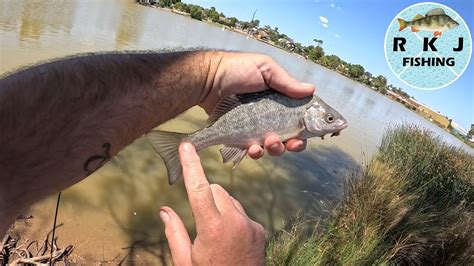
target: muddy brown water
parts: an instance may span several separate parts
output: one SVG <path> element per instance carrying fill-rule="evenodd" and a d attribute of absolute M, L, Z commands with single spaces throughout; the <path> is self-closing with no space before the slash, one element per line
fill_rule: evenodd
<path fill-rule="evenodd" d="M 367 161 L 376 149 L 386 125 L 404 122 L 411 122 L 432 129 L 448 142 L 463 146 L 458 140 L 404 107 L 336 73 L 297 56 L 236 33 L 202 22 L 161 10 L 142 6 L 126 0 L 80 1 L 24 1 L 2 0 L 0 4 L 0 75 L 20 67 L 63 56 L 86 52 L 119 50 L 174 49 L 201 47 L 264 53 L 270 55 L 299 80 L 316 84 L 319 96 L 336 109 L 349 121 L 349 127 L 338 138 L 312 139 L 306 152 L 285 155 L 278 158 L 266 158 L 256 161 L 245 159 L 234 173 L 229 165 L 222 165 L 217 146 L 201 151 L 202 161 L 210 180 L 223 186 L 236 198 L 242 202 L 250 217 L 263 224 L 270 237 L 301 210 L 321 212 L 319 206 L 327 200 L 337 198 L 342 180 Z M 144 139 L 137 139 L 104 167 L 90 177 L 64 191 L 59 212 L 58 223 L 63 224 L 56 233 L 60 245 L 73 244 L 76 248 L 72 257 L 74 261 L 91 263 L 124 261 L 162 263 L 169 260 L 163 228 L 158 216 L 158 208 L 163 205 L 172 206 L 179 214 L 192 234 L 193 222 L 182 181 L 171 187 L 167 184 L 165 166 Z M 52 224 L 56 196 L 52 195 L 32 206 L 27 212 L 35 218 L 17 222 L 15 229 L 25 238 L 42 240 Z M 195 108 L 159 127 L 163 129 L 189 133 L 203 126 L 207 115 L 200 109 Z"/>

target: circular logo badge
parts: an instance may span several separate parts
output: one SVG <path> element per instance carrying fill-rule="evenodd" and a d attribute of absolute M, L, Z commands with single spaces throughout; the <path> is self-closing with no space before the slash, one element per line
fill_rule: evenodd
<path fill-rule="evenodd" d="M 472 42 L 470 32 L 467 25 L 460 15 L 449 7 L 437 3 L 427 2 L 413 5 L 403 10 L 394 18 L 387 31 L 385 38 L 385 57 L 393 73 L 406 84 L 412 87 L 425 90 L 433 90 L 446 87 L 462 75 L 469 63 L 472 50 Z"/>

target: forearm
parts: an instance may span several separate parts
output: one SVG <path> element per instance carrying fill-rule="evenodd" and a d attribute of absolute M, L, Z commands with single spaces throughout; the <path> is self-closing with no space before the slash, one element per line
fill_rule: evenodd
<path fill-rule="evenodd" d="M 165 53 L 105 54 L 76 57 L 48 63 L 17 72 L 0 80 L 0 235 L 4 225 L 9 223 L 19 210 L 47 195 L 76 183 L 96 170 L 128 144 L 154 127 L 202 101 L 212 85 L 215 71 L 219 62 L 219 55 L 211 52 L 186 52 L 182 53 Z"/>

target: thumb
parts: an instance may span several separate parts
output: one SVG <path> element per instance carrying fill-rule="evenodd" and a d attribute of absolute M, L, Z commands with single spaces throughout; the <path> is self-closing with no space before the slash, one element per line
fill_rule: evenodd
<path fill-rule="evenodd" d="M 168 241 L 169 246 L 173 260 L 174 265 L 191 265 L 191 241 L 185 227 L 183 223 L 177 214 L 169 207 L 164 206 L 160 208 L 159 215 L 165 225 L 165 234 Z"/>
<path fill-rule="evenodd" d="M 315 88 L 314 85 L 307 83 L 301 83 L 294 79 L 291 75 L 275 62 L 269 58 L 266 62 L 265 60 L 260 68 L 263 77 L 268 86 L 275 90 L 279 91 L 284 94 L 291 97 L 298 98 L 309 96 L 314 93 Z"/>

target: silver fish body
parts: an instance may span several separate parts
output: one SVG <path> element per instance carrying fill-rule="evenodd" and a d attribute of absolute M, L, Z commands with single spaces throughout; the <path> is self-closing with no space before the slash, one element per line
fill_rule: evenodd
<path fill-rule="evenodd" d="M 291 98 L 272 90 L 265 92 L 226 97 L 217 107 L 213 115 L 211 115 L 212 124 L 192 134 L 185 134 L 162 131 L 153 131 L 146 135 L 151 144 L 164 161 L 168 171 L 169 183 L 172 184 L 178 180 L 182 174 L 177 152 L 179 144 L 184 141 L 189 141 L 199 150 L 212 146 L 222 144 L 221 153 L 224 163 L 232 160 L 235 168 L 245 155 L 250 145 L 255 144 L 262 145 L 266 137 L 270 134 L 277 134 L 282 141 L 297 137 L 303 139 L 314 137 L 323 137 L 328 134 L 338 135 L 340 131 L 347 127 L 347 122 L 338 112 L 328 105 L 316 95 L 300 99 Z"/>

